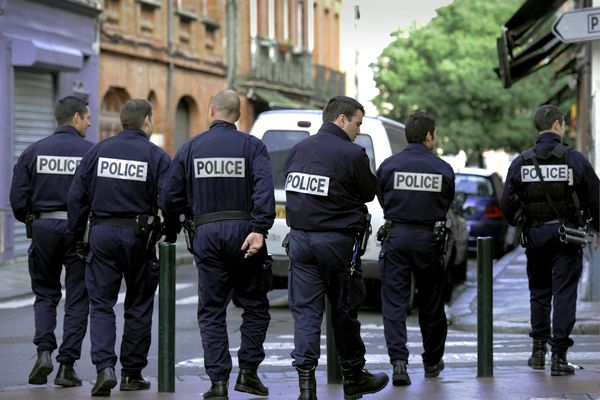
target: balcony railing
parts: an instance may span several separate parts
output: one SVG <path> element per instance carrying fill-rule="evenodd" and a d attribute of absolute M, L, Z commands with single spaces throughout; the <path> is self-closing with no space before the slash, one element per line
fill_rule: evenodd
<path fill-rule="evenodd" d="M 252 46 L 253 50 L 251 76 L 248 78 L 267 82 L 273 84 L 304 90 L 313 90 L 312 67 L 312 54 L 304 51 L 297 51 L 290 46 L 278 43 L 270 39 L 258 38 L 254 38 Z"/>
<path fill-rule="evenodd" d="M 327 67 L 316 65 L 314 67 L 314 81 L 315 93 L 314 97 L 319 100 L 325 101 L 334 96 L 345 94 L 345 74 Z"/>

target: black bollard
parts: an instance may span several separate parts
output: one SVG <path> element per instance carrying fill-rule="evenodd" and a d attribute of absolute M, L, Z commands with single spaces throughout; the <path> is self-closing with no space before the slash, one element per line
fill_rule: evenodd
<path fill-rule="evenodd" d="M 175 243 L 159 243 L 160 274 L 159 287 L 159 338 L 158 371 L 158 392 L 175 392 Z"/>
<path fill-rule="evenodd" d="M 335 344 L 332 321 L 331 320 L 331 307 L 328 299 L 326 299 L 326 335 L 327 357 L 327 372 L 328 384 L 340 384 L 342 381 L 342 377 L 341 370 L 339 366 L 337 351 L 336 352 Z"/>
<path fill-rule="evenodd" d="M 492 281 L 493 239 L 490 237 L 477 237 L 477 264 L 478 268 L 477 283 L 477 317 L 478 365 L 478 377 L 493 377 L 493 288 Z"/>

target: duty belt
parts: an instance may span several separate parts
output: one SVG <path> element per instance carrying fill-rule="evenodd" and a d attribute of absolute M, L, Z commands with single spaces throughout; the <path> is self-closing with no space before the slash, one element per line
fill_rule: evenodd
<path fill-rule="evenodd" d="M 67 215 L 67 211 L 50 211 L 46 212 L 41 212 L 37 213 L 37 218 L 42 219 L 53 219 L 66 220 L 68 219 Z"/>
<path fill-rule="evenodd" d="M 137 224 L 135 217 L 103 217 L 95 216 L 93 224 L 96 225 L 100 224 L 107 225 L 112 225 L 124 227 L 135 228 Z"/>
<path fill-rule="evenodd" d="M 250 220 L 251 218 L 250 213 L 246 211 L 220 211 L 211 213 L 203 214 L 194 218 L 194 223 L 195 227 L 212 222 L 223 220 Z"/>
<path fill-rule="evenodd" d="M 392 227 L 397 226 L 401 226 L 408 229 L 415 230 L 431 232 L 433 232 L 433 224 L 420 223 L 416 223 L 400 222 L 393 221 L 392 223 Z"/>

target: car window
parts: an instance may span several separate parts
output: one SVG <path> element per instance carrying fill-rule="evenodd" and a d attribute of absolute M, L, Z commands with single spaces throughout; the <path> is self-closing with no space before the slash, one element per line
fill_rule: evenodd
<path fill-rule="evenodd" d="M 494 196 L 494 190 L 491 181 L 485 177 L 473 175 L 456 174 L 455 179 L 455 190 L 458 192 L 463 192 L 468 195 L 487 196 Z"/>
<path fill-rule="evenodd" d="M 309 133 L 308 131 L 286 130 L 269 130 L 264 133 L 262 140 L 266 147 L 270 157 L 272 171 L 275 189 L 283 189 L 285 181 L 284 170 L 284 165 L 289 153 L 295 144 L 308 137 Z"/>
<path fill-rule="evenodd" d="M 383 122 L 386 131 L 391 148 L 393 154 L 399 153 L 401 151 L 406 147 L 408 143 L 406 139 L 404 128 L 402 128 Z"/>
<path fill-rule="evenodd" d="M 376 172 L 376 168 L 374 152 L 373 144 L 371 136 L 367 134 L 362 133 L 355 139 L 354 143 L 364 147 L 369 158 L 370 164 L 370 168 L 373 174 L 377 173 Z"/>

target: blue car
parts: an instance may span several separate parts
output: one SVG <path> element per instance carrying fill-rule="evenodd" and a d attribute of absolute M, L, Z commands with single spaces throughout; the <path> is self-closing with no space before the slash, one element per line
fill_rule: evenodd
<path fill-rule="evenodd" d="M 466 167 L 457 170 L 455 183 L 456 191 L 466 193 L 466 198 L 463 208 L 469 234 L 468 247 L 470 252 L 476 251 L 478 237 L 493 237 L 494 257 L 499 258 L 507 252 L 514 244 L 514 228 L 510 227 L 500 207 L 500 200 L 504 186 L 502 179 L 497 173 L 485 169 Z"/>

